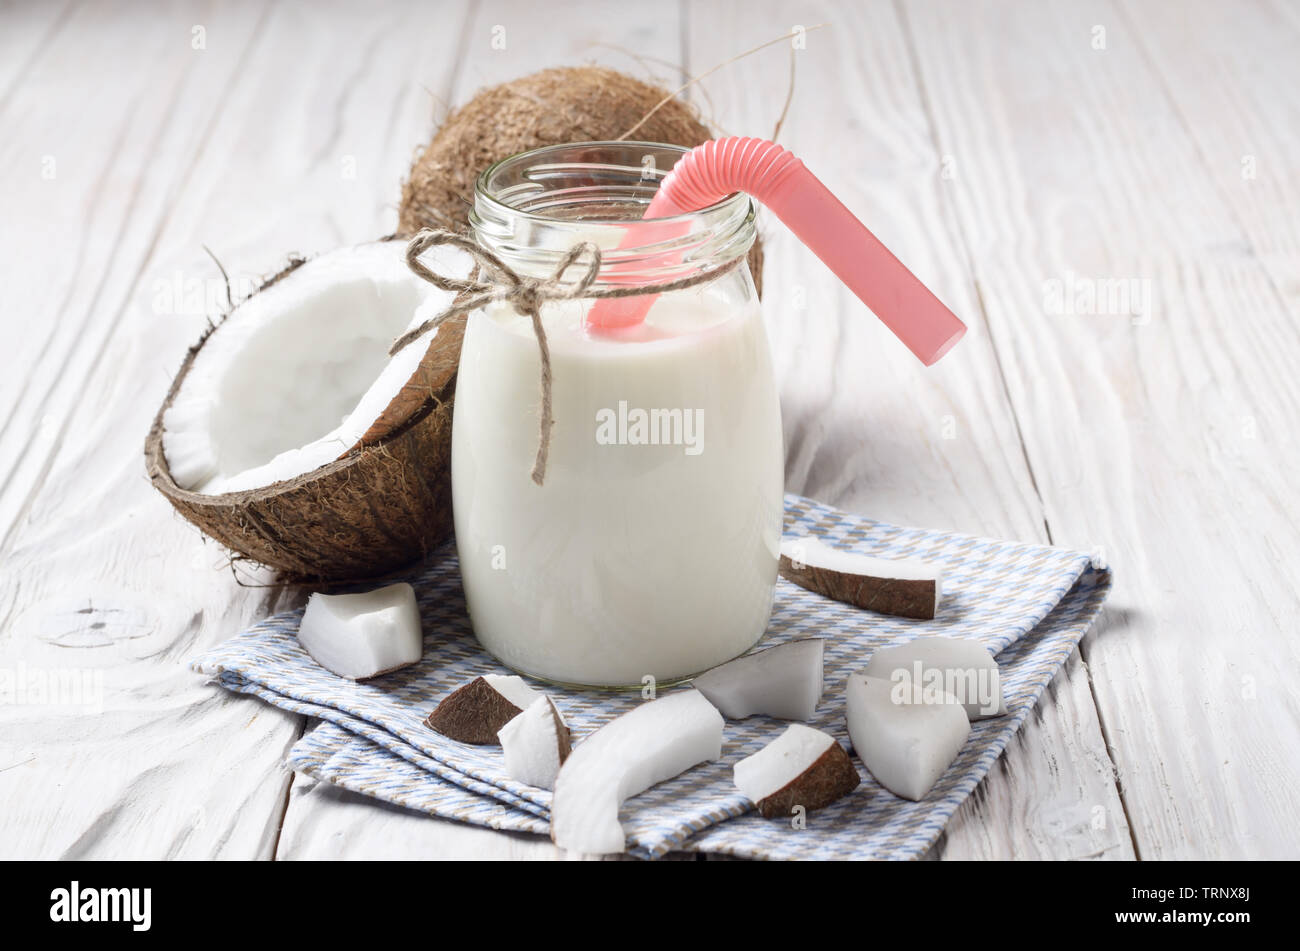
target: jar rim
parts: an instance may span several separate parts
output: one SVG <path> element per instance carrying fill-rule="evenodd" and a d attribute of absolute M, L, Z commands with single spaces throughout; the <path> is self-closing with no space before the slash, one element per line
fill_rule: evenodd
<path fill-rule="evenodd" d="M 708 207 L 664 218 L 645 219 L 640 216 L 670 169 L 691 149 L 676 145 L 641 141 L 596 141 L 557 144 L 519 153 L 491 165 L 478 176 L 469 221 L 477 240 L 523 274 L 549 277 L 577 241 L 595 243 L 603 251 L 599 283 L 617 276 L 623 284 L 632 279 L 648 284 L 720 267 L 746 254 L 757 236 L 755 207 L 747 193 L 735 192 Z M 617 205 L 625 214 L 611 217 L 606 211 Z"/>
<path fill-rule="evenodd" d="M 577 148 L 631 148 L 638 147 L 678 153 L 679 157 L 691 152 L 690 148 L 672 144 L 637 140 L 591 140 L 550 145 L 517 153 L 493 163 L 481 172 L 475 182 L 475 202 L 480 198 L 496 208 L 513 216 L 549 223 L 567 220 L 529 211 L 503 201 L 494 194 L 490 186 L 492 178 L 509 164 L 519 162 L 526 158 L 541 158 L 547 155 Z M 750 200 L 745 193 L 737 191 L 704 208 L 654 219 L 661 223 L 687 222 L 743 204 Z M 619 218 L 583 218 L 585 224 L 628 226 L 635 219 Z M 667 174 L 665 170 L 657 175 L 659 182 Z"/>

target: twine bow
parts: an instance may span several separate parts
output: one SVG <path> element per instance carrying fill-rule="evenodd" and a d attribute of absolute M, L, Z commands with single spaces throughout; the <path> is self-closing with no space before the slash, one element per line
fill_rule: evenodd
<path fill-rule="evenodd" d="M 553 424 L 552 411 L 552 374 L 549 345 L 539 311 L 547 301 L 628 297 L 669 292 L 706 283 L 735 267 L 745 259 L 742 255 L 722 265 L 667 282 L 593 289 L 603 259 L 600 249 L 591 242 L 576 243 L 561 259 L 551 277 L 539 279 L 520 275 L 493 252 L 477 243 L 472 237 L 450 231 L 424 229 L 413 237 L 406 248 L 406 261 L 412 272 L 440 289 L 458 295 L 448 308 L 399 337 L 390 348 L 391 356 L 448 319 L 468 314 L 493 302 L 510 302 L 518 313 L 529 317 L 539 346 L 541 365 L 541 412 L 538 449 L 530 477 L 539 486 L 544 482 Z M 469 278 L 450 278 L 432 271 L 419 260 L 426 250 L 441 245 L 456 247 L 471 255 L 476 265 Z M 565 283 L 565 273 L 585 256 L 589 257 L 585 271 L 573 283 Z"/>

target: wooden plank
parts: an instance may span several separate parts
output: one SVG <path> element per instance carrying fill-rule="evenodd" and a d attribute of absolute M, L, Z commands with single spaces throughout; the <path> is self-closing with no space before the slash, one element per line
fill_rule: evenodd
<path fill-rule="evenodd" d="M 43 462 L 10 475 L 10 497 L 24 499 L 9 536 L 0 577 L 0 668 L 58 687 L 59 706 L 30 692 L 28 703 L 0 708 L 0 792 L 6 803 L 5 856 L 134 857 L 272 857 L 291 780 L 282 763 L 304 720 L 204 684 L 185 667 L 193 655 L 295 597 L 241 586 L 222 568 L 223 555 L 176 517 L 143 477 L 142 439 L 181 356 L 207 319 L 201 308 L 168 296 L 169 287 L 217 278 L 200 245 L 207 240 L 222 254 L 236 281 L 273 267 L 289 250 L 314 251 L 391 231 L 401 172 L 426 123 L 431 101 L 422 88 L 446 88 L 456 35 L 440 29 L 462 7 L 393 6 L 377 13 L 342 4 L 309 6 L 244 6 L 205 13 L 206 49 L 191 65 L 192 10 L 83 12 L 39 64 L 50 71 L 17 89 L 15 102 L 32 91 L 48 108 L 17 113 L 34 140 L 55 135 L 108 165 L 69 173 L 83 197 L 66 199 L 65 219 L 82 201 L 116 215 L 81 221 L 87 246 L 70 263 L 56 243 L 49 257 L 31 237 L 18 293 L 61 316 L 6 359 L 43 386 L 51 430 Z M 59 78 L 90 62 L 115 79 L 83 118 Z M 50 274 L 70 290 L 67 302 L 42 301 Z M 56 679 L 86 677 L 88 704 Z M 40 206 L 22 205 L 22 220 L 41 226 Z M 20 419 L 33 411 L 20 393 Z M 68 101 L 67 116 L 47 104 Z"/>
<path fill-rule="evenodd" d="M 1110 4 L 1056 5 L 925 3 L 904 8 L 942 147 L 960 168 L 955 205 L 1054 541 L 1074 547 L 1104 544 L 1118 577 L 1111 605 L 1083 646 L 1138 852 L 1144 858 L 1294 857 L 1300 850 L 1300 833 L 1292 819 L 1300 806 L 1297 659 L 1289 644 L 1299 599 L 1291 573 L 1298 512 L 1289 474 L 1297 463 L 1292 423 L 1300 396 L 1293 367 L 1300 352 L 1294 321 L 1275 280 L 1294 266 L 1294 257 L 1254 202 L 1226 189 L 1187 128 L 1197 87 L 1161 73 L 1144 46 L 1158 29 L 1165 70 L 1177 59 L 1180 75 L 1223 65 L 1218 78 L 1238 91 L 1197 105 L 1205 136 L 1231 130 L 1259 153 L 1296 168 L 1297 152 L 1274 128 L 1286 117 L 1272 108 L 1227 110 L 1261 76 L 1295 76 L 1295 61 L 1278 43 L 1253 46 L 1231 69 L 1221 50 L 1237 43 L 1197 23 L 1198 9 L 1164 7 L 1140 30 Z M 1250 6 L 1259 33 L 1290 29 L 1266 7 Z M 1269 182 L 1284 201 L 1297 205 L 1294 181 L 1283 174 Z M 1265 235 L 1278 237 L 1267 267 L 1251 245 Z"/>
<path fill-rule="evenodd" d="M 178 666 L 203 636 L 205 620 L 229 621 L 265 610 L 265 596 L 211 599 L 212 575 L 189 577 L 165 570 L 176 549 L 153 561 L 157 539 L 125 500 L 140 490 L 138 437 L 115 425 L 112 396 L 122 383 L 117 362 L 95 383 L 86 379 L 134 282 L 181 171 L 164 162 L 168 152 L 200 148 L 209 117 L 180 107 L 181 96 L 218 101 L 255 34 L 259 8 L 247 7 L 224 18 L 225 44 L 201 60 L 189 46 L 191 19 L 175 8 L 147 12 L 136 20 L 90 4 L 77 10 L 14 91 L 7 109 L 2 203 L 21 227 L 6 229 L 1 240 L 16 279 L 5 281 L 6 369 L 4 445 L 4 481 L 0 589 L 0 662 L 17 702 L 0 707 L 0 787 L 6 803 L 5 857 L 249 855 L 269 853 L 268 823 L 286 782 L 271 752 L 288 737 L 294 720 L 272 711 L 218 709 L 212 692 Z M 52 473 L 49 461 L 77 413 L 77 463 Z M 42 488 L 45 503 L 33 532 L 20 532 L 18 517 Z M 69 82 L 68 76 L 113 76 L 111 83 Z M 41 178 L 43 154 L 54 160 L 52 176 Z M 166 577 L 164 600 L 153 596 Z M 236 764 L 248 773 L 228 776 Z"/>
<path fill-rule="evenodd" d="M 667 85 L 680 78 L 679 62 L 681 57 L 680 12 L 674 5 L 610 4 L 601 0 L 566 0 L 562 8 L 549 8 L 523 0 L 481 0 L 465 33 L 451 101 L 462 104 L 479 89 L 552 66 L 603 65 Z"/>
<path fill-rule="evenodd" d="M 0 380 L 0 456 L 7 463 L 0 475 L 0 548 L 19 518 L 51 452 L 68 400 L 59 398 L 61 372 L 74 380 L 86 369 L 74 354 L 97 354 L 109 321 L 135 277 L 136 255 L 151 237 L 149 230 L 164 207 L 169 180 L 148 181 L 140 174 L 169 142 L 167 134 L 202 129 L 202 115 L 184 113 L 180 97 L 189 87 L 225 83 L 234 60 L 223 51 L 190 49 L 190 19 L 173 6 L 143 28 L 135 21 L 89 5 L 73 10 L 66 26 L 26 68 L 24 80 L 8 97 L 5 108 L 6 135 L 0 148 L 0 201 L 11 220 L 25 223 L 0 235 L 0 253 L 20 280 L 6 281 L 0 291 L 0 310 L 5 316 L 7 373 Z M 112 83 L 85 83 L 75 76 L 114 76 Z M 246 45 L 247 35 L 236 38 L 235 54 Z M 58 112 L 49 108 L 52 99 L 64 104 Z"/>
<path fill-rule="evenodd" d="M 34 64 L 44 53 L 67 22 L 75 0 L 65 0 L 59 3 L 32 3 L 8 5 L 4 11 L 4 32 L 0 34 L 0 114 L 4 113 L 14 89 L 26 79 Z"/>
<path fill-rule="evenodd" d="M 1236 223 L 1252 257 L 1258 260 L 1293 317 L 1300 316 L 1300 225 L 1296 212 L 1296 176 L 1300 171 L 1300 104 L 1293 92 L 1299 73 L 1296 50 L 1300 43 L 1300 13 L 1294 4 L 1257 3 L 1241 8 L 1197 0 L 1175 6 L 1125 2 L 1119 7 L 1119 21 L 1135 48 L 1149 62 L 1161 90 L 1199 156 L 1202 172 Z"/>
<path fill-rule="evenodd" d="M 800 25 L 785 4 L 773 2 L 690 7 L 691 69 L 699 71 L 783 32 L 828 21 L 827 29 L 804 33 L 805 48 L 795 51 L 797 86 L 781 140 L 805 161 L 852 210 L 971 326 L 961 345 L 936 367 L 924 369 L 780 223 L 768 222 L 764 309 L 780 375 L 787 448 L 787 489 L 900 524 L 930 526 L 1045 543 L 1043 512 L 1019 440 L 955 215 L 944 165 L 917 81 L 905 31 L 892 6 L 842 4 L 799 11 Z M 936 855 L 955 858 L 1132 856 L 1123 811 L 1082 665 L 1076 659 L 1067 667 L 994 772 L 955 816 Z M 790 52 L 783 44 L 733 64 L 705 83 L 714 109 L 732 134 L 770 136 L 786 95 Z"/>

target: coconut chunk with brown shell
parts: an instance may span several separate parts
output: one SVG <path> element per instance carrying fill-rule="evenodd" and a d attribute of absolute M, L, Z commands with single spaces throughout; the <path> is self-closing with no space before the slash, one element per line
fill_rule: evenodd
<path fill-rule="evenodd" d="M 937 612 L 943 589 L 943 572 L 937 566 L 914 559 L 885 559 L 836 548 L 817 538 L 806 536 L 783 539 L 780 550 L 779 571 L 783 578 L 826 597 L 880 613 L 917 619 L 933 619 Z"/>
<path fill-rule="evenodd" d="M 733 769 L 733 779 L 740 792 L 754 802 L 760 814 L 766 818 L 789 816 L 798 807 L 811 811 L 824 807 L 853 791 L 860 783 L 860 778 L 846 750 L 828 733 L 800 724 L 792 724 L 778 737 L 757 752 L 737 762 Z"/>
<path fill-rule="evenodd" d="M 497 745 L 500 741 L 497 733 L 544 695 L 532 688 L 519 676 L 487 674 L 476 678 L 445 697 L 426 719 L 425 724 L 431 729 L 453 740 L 476 745 Z"/>
<path fill-rule="evenodd" d="M 517 781 L 540 788 L 553 789 L 560 769 L 572 750 L 571 729 L 550 696 L 542 695 L 498 731 L 498 739 L 502 748 L 506 774 Z"/>

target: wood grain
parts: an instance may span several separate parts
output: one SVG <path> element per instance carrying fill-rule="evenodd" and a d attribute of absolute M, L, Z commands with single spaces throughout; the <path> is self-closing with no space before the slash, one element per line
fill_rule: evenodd
<path fill-rule="evenodd" d="M 240 8 L 223 20 L 223 44 L 201 60 L 190 44 L 192 19 L 174 6 L 139 22 L 123 21 L 102 5 L 79 6 L 30 66 L 6 109 L 5 202 L 31 229 L 5 228 L 3 252 L 22 279 L 6 282 L 6 421 L 0 445 L 12 461 L 0 495 L 2 662 L 6 671 L 45 690 L 0 708 L 0 793 L 6 805 L 5 856 L 69 857 L 270 856 L 276 810 L 288 781 L 279 761 L 294 726 L 293 717 L 227 702 L 182 668 L 191 650 L 268 609 L 266 592 L 227 593 L 231 582 L 197 564 L 192 536 L 168 546 L 169 516 L 155 512 L 139 473 L 139 431 L 149 411 L 138 390 L 166 382 L 146 375 L 144 361 L 115 359 L 109 341 L 124 331 L 134 289 L 189 168 L 183 157 L 199 153 L 211 132 L 211 114 L 182 107 L 186 94 L 217 103 L 253 41 L 261 8 Z M 41 177 L 43 154 L 55 162 L 51 177 Z M 174 85 L 157 92 L 160 70 Z M 95 75 L 114 75 L 114 83 L 94 82 Z"/>
<path fill-rule="evenodd" d="M 48 97 L 58 73 L 116 43 L 116 59 L 103 65 L 120 82 L 83 122 L 105 127 L 80 131 L 100 145 L 89 153 L 110 166 L 85 183 L 86 202 L 107 201 L 122 223 L 95 220 L 80 271 L 63 279 L 78 307 L 65 307 L 58 321 L 14 323 L 14 331 L 42 330 L 7 358 L 48 388 L 49 437 L 39 464 L 9 473 L 13 518 L 0 585 L 3 665 L 51 677 L 66 670 L 103 675 L 93 703 L 63 710 L 45 702 L 1 707 L 0 790 L 11 822 L 0 846 L 10 856 L 272 857 L 291 781 L 282 759 L 302 728 L 302 719 L 208 686 L 186 668 L 191 656 L 299 596 L 238 584 L 219 553 L 172 513 L 143 477 L 140 441 L 182 355 L 207 320 L 205 309 L 168 292 L 174 282 L 224 289 L 200 245 L 216 245 L 236 282 L 272 268 L 290 251 L 313 251 L 377 236 L 393 223 L 397 181 L 432 106 L 421 85 L 446 88 L 454 34 L 437 43 L 436 12 L 394 8 L 381 17 L 341 5 L 298 7 L 242 6 L 205 11 L 207 49 L 187 73 L 193 11 L 182 8 L 132 21 L 89 22 L 60 34 L 47 54 L 52 72 L 30 94 Z M 107 138 L 133 99 L 136 117 L 115 152 Z M 398 57 L 383 52 L 414 28 L 426 38 L 420 45 L 401 43 Z M 139 189 L 133 204 L 117 209 L 118 180 Z M 157 93 L 159 70 L 175 72 L 179 88 Z M 72 265 L 63 254 L 33 259 L 30 268 Z M 76 371 L 75 386 L 60 385 L 60 363 Z M 386 110 L 375 110 L 373 84 L 384 87 Z M 40 204 L 24 215 L 37 222 L 51 209 Z M 138 146 L 130 140 L 151 121 L 155 127 Z M 39 270 L 23 290 L 43 291 Z M 22 129 L 21 141 L 40 138 L 37 131 Z M 25 422 L 25 404 L 9 418 Z M 42 247 L 28 242 L 29 261 Z"/>
<path fill-rule="evenodd" d="M 1246 199 L 1227 192 L 1189 132 L 1189 119 L 1225 134 L 1213 101 L 1188 99 L 1176 107 L 1142 40 L 1169 29 L 1187 69 L 1222 60 L 1220 34 L 1186 27 L 1198 14 L 1168 7 L 1139 31 L 1111 5 L 907 5 L 925 88 L 945 148 L 962 168 L 955 204 L 1054 542 L 1074 547 L 1103 546 L 1118 575 L 1110 606 L 1083 647 L 1139 855 L 1146 858 L 1295 856 L 1300 847 L 1294 816 L 1300 755 L 1296 653 L 1287 641 L 1298 602 L 1292 571 L 1297 512 L 1288 474 L 1294 454 L 1296 329 L 1274 281 L 1295 259 L 1269 269 L 1261 263 L 1241 222 L 1255 217 Z M 1253 114 L 1241 109 L 1228 128 L 1256 125 L 1230 148 L 1294 165 L 1295 150 L 1261 151 L 1282 118 L 1267 107 Z M 1089 303 L 1086 289 L 1131 279 L 1150 301 L 1147 309 Z M 1084 289 L 1062 308 L 1056 289 L 1062 281 Z M 1277 57 L 1277 46 L 1253 48 L 1255 58 Z M 1293 180 L 1280 175 L 1270 186 L 1293 190 Z"/>

